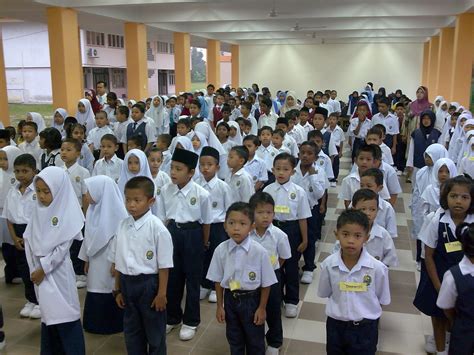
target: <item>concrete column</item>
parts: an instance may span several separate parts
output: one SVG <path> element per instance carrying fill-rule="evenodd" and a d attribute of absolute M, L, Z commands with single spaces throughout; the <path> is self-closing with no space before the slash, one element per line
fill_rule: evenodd
<path fill-rule="evenodd" d="M 177 95 L 180 92 L 189 92 L 191 89 L 191 78 L 190 55 L 190 35 L 187 33 L 173 33 L 174 42 L 174 46 L 175 80 L 175 90 Z"/>
<path fill-rule="evenodd" d="M 125 33 L 125 46 L 127 69 L 127 96 L 132 99 L 141 100 L 148 97 L 148 78 L 147 55 L 147 44 L 146 25 L 139 23 L 125 23 L 124 31 Z"/>

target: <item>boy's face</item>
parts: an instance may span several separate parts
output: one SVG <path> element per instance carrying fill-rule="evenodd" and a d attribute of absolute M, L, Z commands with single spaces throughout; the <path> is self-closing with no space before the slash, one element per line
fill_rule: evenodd
<path fill-rule="evenodd" d="M 101 146 L 100 148 L 103 155 L 107 160 L 112 158 L 118 149 L 118 145 L 111 141 L 106 139 L 102 139 L 104 140 L 101 140 Z M 133 148 L 128 147 L 131 149 Z"/>
<path fill-rule="evenodd" d="M 313 141 L 321 150 L 321 148 L 323 145 L 323 139 L 321 137 L 317 136 L 315 137 L 314 137 L 310 140 Z"/>
<path fill-rule="evenodd" d="M 330 116 L 328 119 L 328 124 L 331 129 L 334 129 L 336 127 L 337 123 L 337 117 L 333 116 Z"/>
<path fill-rule="evenodd" d="M 335 100 L 337 96 L 337 92 L 336 91 L 332 91 L 330 96 L 332 100 Z"/>
<path fill-rule="evenodd" d="M 322 101 L 325 105 L 328 101 L 328 96 L 327 95 L 323 95 L 321 98 Z"/>
<path fill-rule="evenodd" d="M 128 150 L 136 149 L 140 149 L 141 151 L 141 146 L 137 145 L 135 141 L 133 140 L 128 140 L 127 142 L 127 146 Z"/>
<path fill-rule="evenodd" d="M 115 107 L 116 105 L 116 101 L 113 99 L 109 97 L 107 97 L 107 104 L 111 107 Z"/>
<path fill-rule="evenodd" d="M 315 128 L 316 129 L 320 130 L 324 128 L 324 126 L 325 120 L 323 115 L 319 114 L 315 114 L 313 118 L 313 125 Z"/>
<path fill-rule="evenodd" d="M 244 165 L 244 161 L 246 161 L 238 155 L 235 151 L 231 150 L 229 153 L 227 160 L 228 167 L 232 169 L 232 170 L 239 169 Z"/>
<path fill-rule="evenodd" d="M 152 174 L 155 175 L 157 174 L 162 163 L 162 156 L 161 152 L 151 152 L 148 157 L 148 161 L 150 168 Z"/>
<path fill-rule="evenodd" d="M 384 103 L 379 103 L 378 106 L 379 112 L 385 115 L 386 114 L 387 114 L 389 109 L 388 105 L 387 105 Z"/>
<path fill-rule="evenodd" d="M 291 176 L 294 174 L 294 169 L 289 161 L 285 159 L 280 159 L 275 161 L 274 162 L 272 170 L 272 171 L 275 176 L 276 180 L 278 183 L 283 184 L 289 181 Z"/>
<path fill-rule="evenodd" d="M 128 119 L 128 115 L 127 117 L 126 115 L 122 113 L 117 111 L 116 116 L 117 121 L 121 123 L 126 121 Z"/>
<path fill-rule="evenodd" d="M 246 124 L 244 126 L 244 133 L 247 135 L 249 135 L 251 130 L 251 126 Z"/>
<path fill-rule="evenodd" d="M 260 106 L 260 111 L 264 114 L 268 115 L 270 111 L 269 107 L 263 103 L 261 103 Z"/>
<path fill-rule="evenodd" d="M 189 108 L 189 109 L 191 116 L 198 116 L 200 112 L 200 111 L 199 107 L 195 104 L 191 104 Z"/>
<path fill-rule="evenodd" d="M 217 137 L 221 140 L 225 140 L 228 136 L 228 129 L 223 125 L 222 125 L 217 128 Z"/>
<path fill-rule="evenodd" d="M 365 140 L 368 145 L 373 144 L 377 145 L 381 145 L 382 143 L 382 139 L 376 134 L 368 134 Z"/>
<path fill-rule="evenodd" d="M 274 207 L 272 204 L 268 203 L 258 203 L 254 211 L 255 225 L 256 228 L 268 228 L 272 222 L 274 218 Z"/>
<path fill-rule="evenodd" d="M 6 139 L 2 139 L 4 138 L 0 139 L 0 149 L 5 147 L 9 145 L 10 143 L 10 141 Z"/>
<path fill-rule="evenodd" d="M 217 173 L 219 169 L 219 167 L 218 163 L 214 157 L 208 156 L 201 156 L 199 160 L 199 168 L 202 175 L 206 180 L 207 181 L 211 180 Z"/>
<path fill-rule="evenodd" d="M 28 126 L 24 126 L 26 127 L 23 127 L 22 134 L 23 137 L 26 142 L 30 143 L 36 138 L 37 134 L 36 130 L 32 127 Z"/>
<path fill-rule="evenodd" d="M 7 155 L 4 151 L 0 151 L 0 168 L 6 171 L 7 169 L 8 171 L 8 159 Z"/>
<path fill-rule="evenodd" d="M 245 130 L 245 125 L 244 121 L 240 120 L 238 121 L 239 127 L 241 132 L 244 132 Z"/>
<path fill-rule="evenodd" d="M 73 164 L 76 162 L 80 155 L 80 151 L 77 151 L 74 144 L 68 142 L 64 142 L 61 146 L 60 153 L 61 159 L 67 164 Z"/>
<path fill-rule="evenodd" d="M 270 131 L 268 130 L 265 130 L 261 131 L 259 138 L 262 145 L 266 147 L 271 143 L 272 139 L 272 135 Z"/>
<path fill-rule="evenodd" d="M 247 238 L 253 227 L 253 224 L 248 216 L 243 213 L 239 211 L 231 211 L 227 217 L 224 224 L 225 230 L 231 239 L 233 239 L 235 243 L 239 244 L 243 242 Z"/>
<path fill-rule="evenodd" d="M 182 124 L 178 123 L 177 126 L 177 132 L 180 136 L 184 136 L 188 133 L 190 132 L 190 131 L 186 125 L 181 123 Z"/>
<path fill-rule="evenodd" d="M 231 98 L 233 99 L 229 99 L 228 102 L 229 105 L 232 110 L 235 108 L 236 104 L 236 103 L 235 99 Z"/>
<path fill-rule="evenodd" d="M 316 94 L 314 97 L 314 98 L 316 101 L 321 102 L 321 95 L 320 94 Z"/>
<path fill-rule="evenodd" d="M 314 149 L 311 146 L 307 145 L 303 145 L 300 147 L 299 154 L 299 158 L 303 166 L 311 166 L 314 164 L 316 157 Z"/>
<path fill-rule="evenodd" d="M 133 107 L 132 109 L 131 118 L 136 122 L 137 122 L 142 119 L 144 115 L 137 107 Z"/>
<path fill-rule="evenodd" d="M 155 200 L 153 197 L 149 198 L 142 189 L 136 188 L 131 189 L 127 188 L 129 189 L 125 189 L 125 205 L 127 210 L 132 217 L 136 220 L 140 218 L 147 213 L 150 208 L 153 204 Z"/>
<path fill-rule="evenodd" d="M 170 172 L 170 176 L 172 183 L 177 185 L 179 186 L 183 186 L 187 184 L 194 174 L 195 170 L 191 169 L 183 163 L 175 161 L 172 161 L 171 164 Z"/>
<path fill-rule="evenodd" d="M 303 111 L 304 112 L 300 112 L 299 116 L 300 124 L 303 125 L 307 123 L 309 117 L 308 113 Z"/>
<path fill-rule="evenodd" d="M 360 178 L 360 188 L 363 189 L 368 189 L 378 194 L 383 188 L 383 185 L 377 185 L 376 180 L 375 182 L 375 177 L 371 176 L 364 176 Z"/>
<path fill-rule="evenodd" d="M 14 172 L 16 180 L 24 187 L 26 187 L 30 185 L 33 180 L 33 179 L 36 174 L 36 170 L 26 165 L 15 165 L 14 168 Z"/>
<path fill-rule="evenodd" d="M 72 133 L 72 138 L 79 140 L 81 142 L 85 141 L 84 140 L 84 130 L 79 128 L 75 128 Z M 41 142 L 41 137 L 40 140 Z"/>
<path fill-rule="evenodd" d="M 227 122 L 229 120 L 231 112 L 226 110 L 223 110 L 222 113 L 222 117 L 225 122 Z"/>
<path fill-rule="evenodd" d="M 368 232 L 364 229 L 362 225 L 354 223 L 349 223 L 351 224 L 346 224 L 337 229 L 335 232 L 336 239 L 339 240 L 341 246 L 342 256 L 355 257 L 359 255 L 363 247 L 364 243 L 366 243 L 369 237 Z"/>
<path fill-rule="evenodd" d="M 171 97 L 168 101 L 168 103 L 170 108 L 174 108 L 175 107 L 177 103 L 176 99 L 172 98 Z"/>
<path fill-rule="evenodd" d="M 243 144 L 249 151 L 249 156 L 252 157 L 254 156 L 256 151 L 258 147 L 258 146 L 255 145 L 253 141 L 249 140 L 247 140 L 243 142 Z"/>
<path fill-rule="evenodd" d="M 222 105 L 224 101 L 224 97 L 221 95 L 217 95 L 216 100 L 216 105 L 220 106 Z"/>
<path fill-rule="evenodd" d="M 242 115 L 247 116 L 249 113 L 250 115 L 250 110 L 245 106 L 241 106 L 240 110 L 242 114 Z"/>
<path fill-rule="evenodd" d="M 41 178 L 37 178 L 39 179 L 36 179 L 35 184 L 36 193 L 38 200 L 43 206 L 47 207 L 51 204 L 53 200 L 53 196 L 50 190 L 48 185 Z"/>
<path fill-rule="evenodd" d="M 98 113 L 95 118 L 96 124 L 96 126 L 100 128 L 106 126 L 108 124 L 108 120 L 106 116 L 102 113 Z"/>
<path fill-rule="evenodd" d="M 362 151 L 364 152 L 359 152 L 359 153 L 356 159 L 356 165 L 358 166 L 359 170 L 359 174 L 360 174 L 368 169 L 373 167 L 374 161 L 372 154 L 369 152 Z"/>
<path fill-rule="evenodd" d="M 368 218 L 371 225 L 372 225 L 375 220 L 377 214 L 378 208 L 378 204 L 377 206 L 378 201 L 375 199 L 371 200 L 362 200 L 358 201 L 354 208 L 361 211 L 365 214 L 366 214 Z"/>
<path fill-rule="evenodd" d="M 312 98 L 307 98 L 305 101 L 304 105 L 309 109 L 315 108 L 314 107 L 314 102 Z"/>
<path fill-rule="evenodd" d="M 162 151 L 164 151 L 168 150 L 168 147 L 166 142 L 162 139 L 158 138 L 156 143 L 156 147 Z"/>
<path fill-rule="evenodd" d="M 288 129 L 288 126 L 286 124 L 280 123 L 276 125 L 277 130 L 278 129 L 280 129 L 284 132 L 287 133 Z"/>
<path fill-rule="evenodd" d="M 395 110 L 395 112 L 398 118 L 399 117 L 403 117 L 405 112 L 405 109 L 402 107 L 397 107 Z"/>
<path fill-rule="evenodd" d="M 282 145 L 283 141 L 283 136 L 282 138 L 280 134 L 275 133 L 272 136 L 272 143 L 275 147 L 275 148 L 279 149 Z"/>

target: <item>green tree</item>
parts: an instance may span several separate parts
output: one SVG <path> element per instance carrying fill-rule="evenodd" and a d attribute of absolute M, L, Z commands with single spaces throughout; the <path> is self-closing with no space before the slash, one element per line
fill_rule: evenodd
<path fill-rule="evenodd" d="M 191 54 L 192 69 L 191 72 L 191 81 L 194 82 L 205 82 L 206 80 L 206 63 L 203 59 L 203 53 L 199 51 L 198 51 L 196 47 L 192 47 Z"/>

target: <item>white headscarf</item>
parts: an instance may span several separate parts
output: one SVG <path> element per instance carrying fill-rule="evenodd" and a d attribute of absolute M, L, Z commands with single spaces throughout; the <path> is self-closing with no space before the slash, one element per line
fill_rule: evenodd
<path fill-rule="evenodd" d="M 163 128 L 165 121 L 165 108 L 163 100 L 159 95 L 156 95 L 152 97 L 152 101 L 150 104 L 150 108 L 146 111 L 145 116 L 146 116 L 152 119 L 159 132 L 158 131 L 159 134 L 163 133 Z M 153 99 L 158 98 L 160 102 L 157 108 L 153 104 Z"/>
<path fill-rule="evenodd" d="M 83 104 L 85 108 L 85 111 L 86 112 L 82 113 L 78 111 L 76 113 L 76 118 L 78 122 L 79 123 L 86 126 L 86 131 L 88 132 L 95 127 L 96 127 L 95 120 L 94 112 L 93 111 L 89 100 L 87 99 L 82 99 L 78 101 Z"/>
<path fill-rule="evenodd" d="M 200 155 L 202 148 L 208 146 L 208 143 L 206 138 L 204 134 L 203 133 L 194 131 L 193 134 L 193 136 L 191 138 L 191 142 L 192 144 L 192 139 L 195 136 L 199 139 L 200 143 L 201 143 L 199 148 L 195 150 L 193 145 L 193 150 L 196 154 Z"/>
<path fill-rule="evenodd" d="M 462 113 L 458 118 L 457 120 L 455 129 L 449 143 L 448 152 L 449 150 L 449 157 L 453 160 L 457 160 L 459 152 L 462 146 L 464 135 L 463 125 L 461 125 L 461 120 L 466 118 L 466 122 L 464 124 L 470 119 L 469 115 Z"/>
<path fill-rule="evenodd" d="M 173 154 L 175 150 L 178 143 L 182 146 L 182 149 L 194 152 L 194 149 L 192 145 L 191 139 L 186 136 L 176 136 L 169 148 L 171 155 Z"/>
<path fill-rule="evenodd" d="M 474 137 L 472 137 L 469 141 L 468 146 L 469 150 L 467 156 L 462 160 L 460 169 L 458 170 L 462 170 L 462 174 L 467 174 L 472 178 L 474 179 L 474 150 L 471 148 L 474 143 Z"/>
<path fill-rule="evenodd" d="M 35 177 L 34 184 L 39 179 L 43 180 L 49 188 L 54 199 L 49 206 L 45 206 L 38 200 L 24 234 L 24 238 L 31 245 L 31 249 L 34 255 L 38 257 L 42 257 L 48 255 L 58 246 L 73 239 L 82 240 L 81 230 L 84 225 L 84 216 L 71 183 L 70 179 L 66 172 L 63 168 L 51 166 L 44 169 Z"/>
<path fill-rule="evenodd" d="M 474 130 L 472 129 L 464 133 L 464 135 L 462 144 L 458 156 L 458 160 L 457 158 L 456 163 L 458 166 L 461 162 L 462 158 L 464 158 L 469 153 L 470 149 L 468 145 L 469 141 L 472 136 L 474 136 Z M 471 120 L 473 122 L 468 124 L 474 124 L 474 120 Z M 470 120 L 467 120 L 466 123 L 470 121 Z M 464 128 L 466 125 L 465 123 Z"/>
<path fill-rule="evenodd" d="M 18 147 L 14 146 L 5 146 L 4 148 L 0 149 L 0 150 L 5 152 L 7 156 L 8 162 L 8 168 L 5 172 L 8 174 L 13 175 L 14 165 L 14 161 L 17 157 L 23 153 Z"/>
<path fill-rule="evenodd" d="M 438 105 L 436 105 L 436 101 L 441 101 L 439 102 L 445 101 L 444 97 L 442 96 L 436 96 L 435 101 L 434 99 L 433 104 L 435 111 L 434 109 L 435 113 L 436 113 L 438 109 L 441 105 L 441 103 Z"/>
<path fill-rule="evenodd" d="M 241 132 L 239 124 L 235 121 L 229 121 L 228 124 L 230 128 L 235 128 L 237 132 L 234 138 L 229 135 L 228 140 L 237 144 L 237 145 L 241 145 L 244 143 L 242 143 L 243 141 Z"/>
<path fill-rule="evenodd" d="M 57 130 L 61 132 L 62 137 L 65 138 L 66 134 L 65 130 L 64 129 L 64 122 L 60 125 L 56 124 L 53 117 L 52 123 L 52 127 L 57 129 Z M 68 114 L 66 109 L 62 108 L 57 108 L 55 111 L 53 116 L 57 114 L 56 113 L 60 114 L 64 121 L 67 118 Z"/>
<path fill-rule="evenodd" d="M 86 216 L 85 232 L 84 243 L 86 248 L 86 252 L 89 257 L 93 256 L 109 243 L 110 239 L 115 235 L 119 222 L 128 216 L 120 191 L 114 180 L 107 176 L 103 175 L 98 175 L 84 180 L 88 191 L 94 203 L 89 204 Z"/>
<path fill-rule="evenodd" d="M 426 188 L 428 186 L 434 182 L 432 178 L 432 171 L 433 167 L 425 166 L 417 172 L 416 177 L 416 182 L 420 189 L 421 194 Z M 438 143 L 434 143 L 427 147 L 424 153 L 432 159 L 433 163 L 442 158 L 448 158 L 448 152 L 444 146 Z"/>
<path fill-rule="evenodd" d="M 14 161 L 17 157 L 23 153 L 20 149 L 14 146 L 5 146 L 4 148 L 0 149 L 0 151 L 4 151 L 7 157 L 8 162 L 8 166 L 7 170 L 0 169 L 1 170 L 0 175 L 1 179 L 0 180 L 1 185 L 0 186 L 0 200 L 3 204 L 10 188 L 16 183 L 14 172 Z M 0 209 L 4 208 L 1 204 Z"/>
<path fill-rule="evenodd" d="M 128 151 L 124 158 L 121 170 L 121 173 L 118 182 L 118 186 L 122 194 L 124 194 L 125 186 L 128 181 L 132 178 L 138 176 L 145 176 L 149 178 L 153 181 L 153 180 L 147 158 L 144 152 L 138 149 L 133 149 Z M 136 174 L 131 173 L 128 168 L 128 161 L 131 156 L 135 156 L 139 159 L 140 167 L 140 171 Z"/>
<path fill-rule="evenodd" d="M 445 103 L 448 107 L 449 108 L 449 103 L 445 100 L 441 102 L 436 111 L 436 119 L 434 128 L 440 130 L 438 131 L 443 132 L 443 128 L 446 122 L 447 117 L 449 116 L 448 109 L 442 110 L 442 107 Z"/>
<path fill-rule="evenodd" d="M 46 127 L 44 119 L 42 115 L 36 112 L 28 112 L 28 116 L 29 114 L 32 118 L 32 121 L 36 123 L 38 128 L 37 131 L 38 133 L 44 130 Z"/>
<path fill-rule="evenodd" d="M 227 152 L 219 140 L 210 126 L 207 122 L 200 122 L 195 125 L 194 131 L 203 133 L 207 140 L 208 145 L 218 150 L 219 154 L 219 165 L 220 167 L 218 173 L 219 178 L 224 179 L 228 176 L 230 172 L 227 163 Z"/>
<path fill-rule="evenodd" d="M 450 178 L 457 176 L 457 169 L 454 163 L 451 159 L 447 158 L 441 158 L 436 161 L 432 169 L 432 179 L 433 183 L 428 186 L 422 193 L 422 199 L 426 201 L 430 206 L 432 206 L 431 210 L 435 210 L 440 207 L 440 182 L 438 177 L 439 171 L 443 166 L 447 167 L 449 171 Z"/>

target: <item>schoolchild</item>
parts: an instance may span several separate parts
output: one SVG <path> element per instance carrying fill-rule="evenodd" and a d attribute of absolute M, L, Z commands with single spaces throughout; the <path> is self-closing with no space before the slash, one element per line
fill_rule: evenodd
<path fill-rule="evenodd" d="M 57 129 L 53 128 L 45 128 L 39 135 L 39 142 L 40 146 L 44 151 L 40 158 L 40 162 L 41 170 L 49 166 L 57 166 L 61 167 L 64 166 L 64 163 L 60 157 L 60 151 L 62 140 L 61 133 Z"/>
<path fill-rule="evenodd" d="M 227 161 L 228 168 L 231 170 L 231 174 L 225 179 L 226 183 L 231 187 L 234 195 L 234 201 L 248 202 L 255 191 L 254 184 L 251 176 L 245 169 L 244 167 L 248 160 L 249 156 L 249 150 L 244 146 L 236 146 L 230 149 Z"/>
<path fill-rule="evenodd" d="M 92 176 L 105 175 L 111 178 L 116 182 L 118 182 L 122 168 L 123 160 L 117 157 L 116 153 L 118 149 L 118 143 L 117 139 L 114 135 L 108 134 L 102 137 L 101 142 L 101 150 L 103 157 L 96 162 L 93 169 Z"/>
<path fill-rule="evenodd" d="M 258 137 L 253 135 L 247 135 L 243 140 L 243 145 L 248 149 L 249 153 L 249 157 L 247 162 L 244 167 L 251 177 L 253 182 L 255 191 L 260 191 L 268 180 L 268 175 L 266 166 L 265 161 L 256 156 L 256 152 L 260 144 Z"/>

